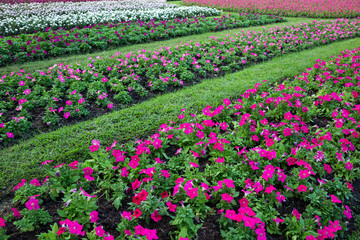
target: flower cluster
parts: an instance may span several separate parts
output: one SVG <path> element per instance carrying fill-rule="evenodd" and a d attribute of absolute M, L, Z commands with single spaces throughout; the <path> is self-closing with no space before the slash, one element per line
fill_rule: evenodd
<path fill-rule="evenodd" d="M 61 120 L 89 115 L 88 104 L 96 104 L 110 110 L 114 108 L 115 100 L 121 106 L 132 102 L 133 97 L 144 99 L 148 96 L 149 91 L 165 91 L 170 88 L 177 88 L 196 79 L 219 75 L 239 70 L 254 63 L 269 59 L 276 56 L 358 36 L 360 32 L 360 20 L 339 19 L 334 21 L 316 21 L 283 28 L 279 27 L 267 29 L 262 32 L 246 32 L 223 39 L 213 38 L 208 42 L 185 43 L 173 48 L 163 47 L 154 52 L 141 50 L 137 53 L 130 53 L 122 55 L 118 53 L 110 59 L 103 59 L 99 57 L 90 60 L 88 65 L 76 66 L 65 65 L 61 63 L 50 68 L 45 72 L 26 73 L 22 71 L 0 77 L 0 137 L 3 143 L 20 136 L 31 127 L 33 109 L 43 109 L 41 113 L 43 121 L 46 125 L 56 125 Z M 290 134 L 290 129 L 284 130 L 286 136 Z M 247 122 L 246 114 L 241 122 Z M 266 124 L 268 120 L 263 120 L 262 124 Z M 273 143 L 269 139 L 268 146 Z"/>
<path fill-rule="evenodd" d="M 163 8 L 173 8 L 177 5 L 168 4 L 163 1 L 157 1 L 135 0 L 132 1 L 128 0 L 119 1 L 107 0 L 105 1 L 67 1 L 45 2 L 37 1 L 25 3 L 12 4 L 0 3 L 0 7 L 2 10 L 0 13 L 0 19 L 9 17 L 16 18 L 22 16 L 31 16 L 38 15 L 42 16 L 50 14 L 51 15 L 61 15 L 73 13 L 73 14 L 80 13 L 84 13 L 100 11 L 138 10 L 145 10 Z"/>
<path fill-rule="evenodd" d="M 111 46 L 118 46 L 137 43 L 142 43 L 152 41 L 206 32 L 223 30 L 241 27 L 247 27 L 251 25 L 258 25 L 284 21 L 283 19 L 275 16 L 252 14 L 240 14 L 233 16 L 223 16 L 219 18 L 194 17 L 192 18 L 179 18 L 172 20 L 166 20 L 158 21 L 152 20 L 148 22 L 139 21 L 131 22 L 111 23 L 90 25 L 83 28 L 74 28 L 70 30 L 60 29 L 55 30 L 48 28 L 45 32 L 41 32 L 29 35 L 22 34 L 17 36 L 0 38 L 0 46 L 3 46 L 0 64 L 5 65 L 5 64 L 27 62 L 33 60 L 39 60 L 48 57 L 55 57 L 67 53 L 74 54 L 91 52 L 95 50 L 104 50 Z"/>
<path fill-rule="evenodd" d="M 25 14 L 16 17 L 16 18 L 8 16 L 2 18 L 0 22 L 0 35 L 6 36 L 39 31 L 43 31 L 50 27 L 54 29 L 62 28 L 69 29 L 76 27 L 82 27 L 95 24 L 112 22 L 113 23 L 124 21 L 135 21 L 140 20 L 144 21 L 157 20 L 166 20 L 178 18 L 185 18 L 197 16 L 215 16 L 220 14 L 219 10 L 206 7 L 190 6 L 185 7 L 145 9 L 143 10 L 133 9 L 106 11 L 83 12 L 75 13 L 69 13 L 60 15 L 56 14 L 34 15 L 29 16 Z"/>
<path fill-rule="evenodd" d="M 184 3 L 188 5 L 196 5 L 214 7 L 229 11 L 234 11 L 269 14 L 275 14 L 283 16 L 300 17 L 319 17 L 324 18 L 347 17 L 357 17 L 360 13 L 360 1 L 344 0 L 333 1 L 329 0 L 286 0 L 282 1 L 272 0 L 183 0 Z"/>
<path fill-rule="evenodd" d="M 89 148 L 90 159 L 83 162 L 64 163 L 52 167 L 49 160 L 43 163 L 47 176 L 43 183 L 32 181 L 32 187 L 23 179 L 15 189 L 15 198 L 26 195 L 30 188 L 32 196 L 25 206 L 32 211 L 38 211 L 39 199 L 44 199 L 44 194 L 39 194 L 41 185 L 47 186 L 48 194 L 56 199 L 60 194 L 64 194 L 65 207 L 58 211 L 62 218 L 60 230 L 55 223 L 51 232 L 39 234 L 39 239 L 46 239 L 57 233 L 60 239 L 72 239 L 70 234 L 76 234 L 113 239 L 100 224 L 101 217 L 95 209 L 98 196 L 86 192 L 105 191 L 107 197 L 122 214 L 117 226 L 118 236 L 122 239 L 130 236 L 135 238 L 158 239 L 159 230 L 146 228 L 151 222 L 160 223 L 164 217 L 171 218 L 170 224 L 176 227 L 176 239 L 194 239 L 203 220 L 216 213 L 222 237 L 226 239 L 240 238 L 265 240 L 269 234 L 279 234 L 298 239 L 315 240 L 339 238 L 348 229 L 347 222 L 353 218 L 351 200 L 353 189 L 352 182 L 360 177 L 358 145 L 360 141 L 357 127 L 360 119 L 360 98 L 358 87 L 360 83 L 360 47 L 351 51 L 346 50 L 328 62 L 318 59 L 314 65 L 296 77 L 279 82 L 264 80 L 239 95 L 239 99 L 224 99 L 220 106 L 207 106 L 199 112 L 189 113 L 184 108 L 177 118 L 161 125 L 156 133 L 146 139 L 119 146 L 115 143 L 104 149 L 96 139 Z M 0 228 L 6 224 L 5 219 L 0 219 Z M 84 173 L 95 178 L 90 180 L 84 177 Z M 77 216 L 69 220 L 66 216 Z"/>

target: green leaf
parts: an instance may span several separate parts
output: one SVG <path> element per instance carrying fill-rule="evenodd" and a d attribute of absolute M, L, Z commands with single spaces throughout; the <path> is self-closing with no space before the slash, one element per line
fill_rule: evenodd
<path fill-rule="evenodd" d="M 182 238 L 186 238 L 187 236 L 187 228 L 185 225 L 183 228 L 182 226 L 180 233 L 179 234 L 179 238 L 182 237 Z"/>
<path fill-rule="evenodd" d="M 121 200 L 120 197 L 118 197 L 114 200 L 113 204 L 118 211 L 119 207 L 123 204 L 121 204 Z"/>
<path fill-rule="evenodd" d="M 60 217 L 66 218 L 67 217 L 67 213 L 65 211 L 58 209 L 57 211 Z"/>

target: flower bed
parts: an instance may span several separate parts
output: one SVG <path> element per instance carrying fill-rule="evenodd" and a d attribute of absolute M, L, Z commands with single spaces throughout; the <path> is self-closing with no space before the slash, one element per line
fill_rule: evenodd
<path fill-rule="evenodd" d="M 283 236 L 306 240 L 337 238 L 345 239 L 358 230 L 353 224 L 358 221 L 360 211 L 353 196 L 360 191 L 359 150 L 359 134 L 357 128 L 360 115 L 359 84 L 360 86 L 360 48 L 350 51 L 346 51 L 328 63 L 319 59 L 313 66 L 294 78 L 278 82 L 265 80 L 241 94 L 237 100 L 224 99 L 221 106 L 207 106 L 199 113 L 188 113 L 184 108 L 177 118 L 160 126 L 158 132 L 145 140 L 139 140 L 133 144 L 120 145 L 115 142 L 106 148 L 95 139 L 89 149 L 92 158 L 82 162 L 54 164 L 49 160 L 42 163 L 45 169 L 44 179 L 22 180 L 15 188 L 14 207 L 10 213 L 0 219 L 0 235 L 11 234 L 15 238 L 21 236 L 18 231 L 27 232 L 44 226 L 37 239 L 74 239 L 78 236 L 85 236 L 89 239 L 124 239 L 131 236 L 143 239 L 166 239 L 169 231 L 175 239 L 193 239 L 200 234 L 203 224 L 206 230 L 212 225 L 217 238 L 232 239 L 265 239 L 269 236 L 279 240 Z"/>
<path fill-rule="evenodd" d="M 93 2 L 98 2 L 103 0 L 0 0 L 0 3 L 7 4 L 15 5 L 18 4 L 36 3 L 42 3 L 59 2 Z"/>
<path fill-rule="evenodd" d="M 31 128 L 39 128 L 43 126 L 56 125 L 72 119 L 76 120 L 88 115 L 90 110 L 104 112 L 98 108 L 113 109 L 118 109 L 134 101 L 139 102 L 155 95 L 162 91 L 177 89 L 185 84 L 192 84 L 202 78 L 210 78 L 239 70 L 252 64 L 266 60 L 276 56 L 317 46 L 348 38 L 359 36 L 360 19 L 353 21 L 341 19 L 328 22 L 324 21 L 281 28 L 272 28 L 263 32 L 244 32 L 240 35 L 223 39 L 212 38 L 209 42 L 187 43 L 178 46 L 173 49 L 162 47 L 160 51 L 150 52 L 143 50 L 136 54 L 129 53 L 121 57 L 117 54 L 111 59 L 90 59 L 88 66 L 69 66 L 62 63 L 51 68 L 47 72 L 41 71 L 27 74 L 23 72 L 13 73 L 0 77 L 0 137 L 3 142 L 7 142 L 19 137 Z"/>
<path fill-rule="evenodd" d="M 24 17 L 54 15 L 62 15 L 71 14 L 86 13 L 102 11 L 108 11 L 133 10 L 144 10 L 164 8 L 173 8 L 177 7 L 176 5 L 158 1 L 135 0 L 131 1 L 130 0 L 122 1 L 114 1 L 109 0 L 105 1 L 100 1 L 92 2 L 94 1 L 78 2 L 58 2 L 45 2 L 47 3 L 38 2 L 15 4 L 0 4 L 0 19 L 12 18 L 15 20 L 20 17 Z"/>
<path fill-rule="evenodd" d="M 44 32 L 28 35 L 20 35 L 13 37 L 5 37 L 0 39 L 1 53 L 0 65 L 7 65 L 15 62 L 19 63 L 51 57 L 55 57 L 66 54 L 88 53 L 97 50 L 104 50 L 110 47 L 147 42 L 156 40 L 160 40 L 189 35 L 235 28 L 242 27 L 247 27 L 253 25 L 260 25 L 284 21 L 283 19 L 276 16 L 252 14 L 223 16 L 219 18 L 193 17 L 195 18 L 185 19 L 178 18 L 171 21 L 156 21 L 142 22 L 144 21 L 98 24 L 90 25 L 83 28 L 74 28 L 70 30 L 59 29 L 57 30 L 48 29 Z"/>
<path fill-rule="evenodd" d="M 184 3 L 190 5 L 210 6 L 230 11 L 234 11 L 258 13 L 269 14 L 274 14 L 283 16 L 300 17 L 319 17 L 324 18 L 347 17 L 345 18 L 354 17 L 358 17 L 360 14 L 360 2 L 356 0 L 340 0 L 336 1 L 328 0 L 183 0 Z"/>
<path fill-rule="evenodd" d="M 24 33 L 30 33 L 36 31 L 43 31 L 50 27 L 54 29 L 62 28 L 69 29 L 76 27 L 82 27 L 95 24 L 112 22 L 115 23 L 125 21 L 135 21 L 168 20 L 178 18 L 187 18 L 197 16 L 216 16 L 220 14 L 220 11 L 215 9 L 204 7 L 193 6 L 189 7 L 185 7 L 167 8 L 142 10 L 131 9 L 129 10 L 103 11 L 72 13 L 60 15 L 55 14 L 37 15 L 29 16 L 25 15 L 17 16 L 15 21 L 13 17 L 3 18 L 0 22 L 0 35 L 6 36 Z"/>

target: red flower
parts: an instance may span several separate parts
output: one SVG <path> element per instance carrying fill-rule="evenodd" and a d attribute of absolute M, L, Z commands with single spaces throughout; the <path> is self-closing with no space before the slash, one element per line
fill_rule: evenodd
<path fill-rule="evenodd" d="M 161 193 L 162 198 L 164 198 L 169 197 L 169 193 L 167 191 L 163 191 L 165 192 Z"/>
<path fill-rule="evenodd" d="M 158 211 L 153 211 L 155 212 L 151 214 L 151 218 L 156 222 L 159 222 L 161 219 L 162 218 L 161 215 L 160 216 Z"/>

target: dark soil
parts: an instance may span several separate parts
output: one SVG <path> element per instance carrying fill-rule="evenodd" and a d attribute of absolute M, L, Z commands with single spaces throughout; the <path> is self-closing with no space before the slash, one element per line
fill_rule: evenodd
<path fill-rule="evenodd" d="M 313 123 L 321 128 L 326 128 L 327 125 L 332 122 L 332 120 L 324 117 L 316 117 L 313 119 Z"/>

